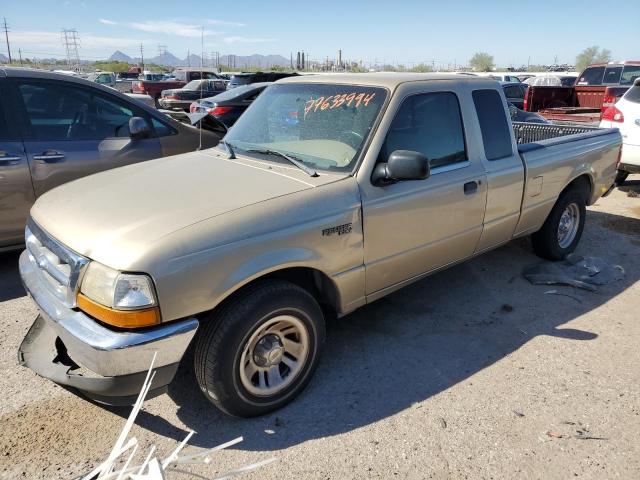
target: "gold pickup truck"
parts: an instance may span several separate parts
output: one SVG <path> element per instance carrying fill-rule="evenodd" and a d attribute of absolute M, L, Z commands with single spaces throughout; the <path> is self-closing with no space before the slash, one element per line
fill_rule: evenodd
<path fill-rule="evenodd" d="M 171 381 L 187 349 L 193 346 L 194 372 L 203 394 L 223 411 L 236 416 L 258 416 L 287 404 L 307 385 L 318 363 L 325 336 L 325 316 L 339 317 L 427 275 L 529 234 L 536 254 L 555 261 L 577 248 L 585 222 L 585 208 L 612 189 L 622 140 L 617 130 L 533 124 L 511 124 L 503 91 L 494 80 L 454 75 L 394 74 L 348 74 L 287 78 L 267 88 L 232 128 L 218 147 L 112 170 L 66 184 L 41 196 L 32 208 L 26 231 L 26 250 L 19 259 L 23 283 L 41 310 L 19 350 L 20 361 L 44 377 L 79 390 L 97 401 L 112 404 L 129 402 L 135 397 L 155 354 L 153 392 L 160 393 Z"/>

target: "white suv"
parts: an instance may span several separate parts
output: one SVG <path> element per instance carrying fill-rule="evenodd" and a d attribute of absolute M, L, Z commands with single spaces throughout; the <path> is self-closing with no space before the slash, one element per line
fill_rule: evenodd
<path fill-rule="evenodd" d="M 600 128 L 619 128 L 622 136 L 623 145 L 620 163 L 618 167 L 619 172 L 617 180 L 618 183 L 623 182 L 629 174 L 640 173 L 640 78 L 637 78 L 633 85 L 615 105 L 610 107 L 603 113 Z"/>

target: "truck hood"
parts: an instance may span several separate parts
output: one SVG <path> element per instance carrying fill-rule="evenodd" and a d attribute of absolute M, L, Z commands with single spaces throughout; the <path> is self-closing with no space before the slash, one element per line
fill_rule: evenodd
<path fill-rule="evenodd" d="M 313 188 L 343 177 L 331 174 L 310 177 L 295 167 L 243 158 L 228 160 L 220 149 L 215 148 L 202 151 L 163 158 L 115 169 L 82 178 L 47 192 L 37 200 L 31 211 L 32 219 L 52 236 L 81 255 L 106 263 L 115 268 L 124 268 L 145 253 L 152 243 L 165 236 L 199 222 L 274 198 Z"/>

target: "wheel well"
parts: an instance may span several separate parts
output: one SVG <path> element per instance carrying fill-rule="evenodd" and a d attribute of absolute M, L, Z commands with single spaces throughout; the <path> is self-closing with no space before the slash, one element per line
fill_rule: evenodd
<path fill-rule="evenodd" d="M 570 182 L 565 188 L 562 193 L 564 193 L 567 191 L 575 189 L 584 194 L 585 201 L 588 205 L 593 189 L 592 181 L 589 175 L 585 174 L 582 174 Z"/>
<path fill-rule="evenodd" d="M 269 279 L 286 280 L 304 289 L 309 292 L 326 312 L 336 314 L 339 309 L 339 294 L 334 282 L 324 273 L 319 270 L 307 267 L 291 267 L 272 272 L 259 277 L 253 280 L 234 292 L 222 302 L 224 303 L 235 296 L 240 292 L 252 287 L 255 283 Z"/>

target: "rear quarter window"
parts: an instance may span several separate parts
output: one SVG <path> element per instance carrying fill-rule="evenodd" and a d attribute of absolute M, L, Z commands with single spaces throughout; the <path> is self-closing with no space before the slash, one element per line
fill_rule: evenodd
<path fill-rule="evenodd" d="M 485 89 L 487 90 L 475 90 L 472 94 L 481 130 L 485 154 L 487 160 L 496 160 L 507 157 L 512 156 L 512 145 L 510 128 L 506 118 L 506 113 L 499 93 L 495 90 Z"/>

